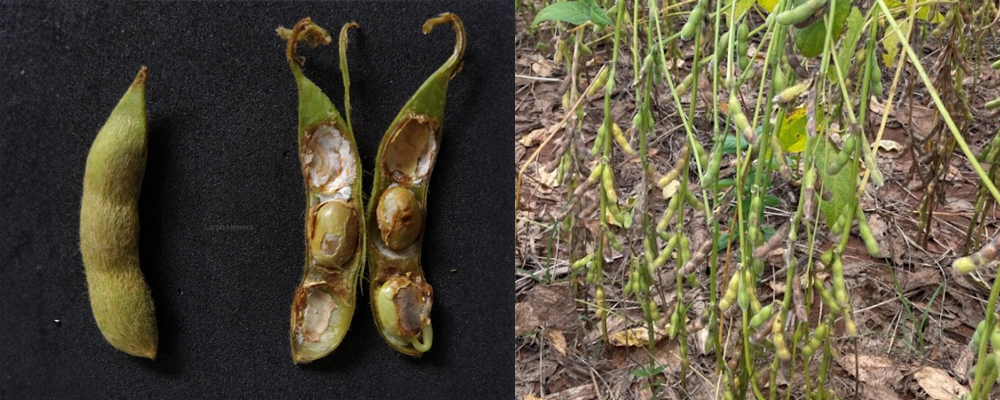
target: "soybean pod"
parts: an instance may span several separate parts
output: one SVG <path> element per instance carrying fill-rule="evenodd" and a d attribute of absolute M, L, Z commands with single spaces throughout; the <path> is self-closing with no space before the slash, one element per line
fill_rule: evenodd
<path fill-rule="evenodd" d="M 304 238 L 306 249 L 303 277 L 294 295 L 290 318 L 290 339 L 293 363 L 309 362 L 329 354 L 340 344 L 349 327 L 356 304 L 356 292 L 364 263 L 365 221 L 359 217 L 362 207 L 362 169 L 350 122 L 349 79 L 346 58 L 347 30 L 358 25 L 350 22 L 341 29 L 339 43 L 340 65 L 345 91 L 345 121 L 327 96 L 302 73 L 300 59 L 296 54 L 298 40 L 314 46 L 331 44 L 332 39 L 326 30 L 305 18 L 291 30 L 278 28 L 279 35 L 287 40 L 286 58 L 298 86 L 298 150 L 306 193 L 306 210 Z"/>
<path fill-rule="evenodd" d="M 698 2 L 692 10 L 687 20 L 680 31 L 680 37 L 684 40 L 690 40 L 695 35 L 696 31 L 700 26 L 704 15 L 706 6 L 705 6 L 704 2 Z"/>
<path fill-rule="evenodd" d="M 455 31 L 456 39 L 453 53 L 437 71 L 432 74 L 402 108 L 384 135 L 377 155 L 371 199 L 367 211 L 366 222 L 373 228 L 367 231 L 368 260 L 370 269 L 371 305 L 377 327 L 384 340 L 394 349 L 407 355 L 419 357 L 431 348 L 433 336 L 430 314 L 433 301 L 433 289 L 426 281 L 420 262 L 428 186 L 440 142 L 445 100 L 449 81 L 461 68 L 465 44 L 465 30 L 459 17 L 451 13 L 445 13 L 438 17 L 427 20 L 423 27 L 423 33 L 427 34 L 438 24 L 450 23 Z"/>
<path fill-rule="evenodd" d="M 84 178 L 80 220 L 80 247 L 85 269 L 91 306 L 97 324 L 106 340 L 117 349 L 134 356 L 155 359 L 158 345 L 158 335 L 152 300 L 146 283 L 140 270 L 138 241 L 139 227 L 138 201 L 147 157 L 147 120 L 145 102 L 146 67 L 142 67 L 134 81 L 114 109 L 91 146 L 87 160 Z"/>
<path fill-rule="evenodd" d="M 826 4 L 827 0 L 808 0 L 794 8 L 783 11 L 775 16 L 775 21 L 783 25 L 793 25 L 804 21 Z"/>
<path fill-rule="evenodd" d="M 987 242 L 981 249 L 974 253 L 967 256 L 956 259 L 953 263 L 953 267 L 960 273 L 968 273 L 985 265 L 997 258 L 1000 253 L 1000 234 Z"/>
<path fill-rule="evenodd" d="M 844 167 L 854 154 L 854 152 L 857 147 L 857 142 L 861 139 L 857 134 L 852 134 L 844 139 L 842 149 L 835 159 L 827 166 L 827 173 L 830 175 L 837 175 L 843 167 Z"/>

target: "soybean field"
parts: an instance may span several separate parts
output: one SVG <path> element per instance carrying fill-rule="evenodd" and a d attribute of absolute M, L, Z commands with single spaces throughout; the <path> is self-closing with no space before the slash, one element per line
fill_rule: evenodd
<path fill-rule="evenodd" d="M 984 399 L 1000 397 L 1000 328 L 998 320 L 1000 229 L 1000 12 L 995 1 L 833 0 L 515 0 L 515 399 Z"/>

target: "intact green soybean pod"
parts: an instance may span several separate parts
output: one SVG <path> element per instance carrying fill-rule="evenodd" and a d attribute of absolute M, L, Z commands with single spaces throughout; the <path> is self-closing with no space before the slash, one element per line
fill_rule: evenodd
<path fill-rule="evenodd" d="M 842 149 L 835 159 L 827 166 L 827 173 L 830 175 L 834 175 L 840 172 L 840 171 L 851 159 L 857 146 L 857 142 L 861 139 L 857 135 L 853 134 L 844 139 Z"/>
<path fill-rule="evenodd" d="M 696 31 L 700 26 L 705 12 L 705 6 L 703 2 L 699 2 L 692 10 L 688 19 L 681 29 L 680 34 L 681 39 L 686 40 L 690 40 L 694 35 Z"/>
<path fill-rule="evenodd" d="M 137 205 L 147 157 L 147 120 L 145 102 L 146 67 L 142 67 L 134 81 L 114 109 L 92 144 L 87 160 L 84 179 L 80 221 L 80 248 L 85 268 L 91 306 L 97 324 L 106 340 L 114 347 L 133 356 L 155 359 L 158 345 L 158 335 L 151 296 L 140 270 L 138 245 L 139 217 Z"/>
<path fill-rule="evenodd" d="M 985 320 L 981 320 L 977 326 L 972 337 L 968 348 L 972 351 L 977 351 L 981 343 L 982 337 L 985 331 Z"/>
<path fill-rule="evenodd" d="M 864 243 L 869 254 L 876 257 L 880 256 L 880 251 L 870 226 L 869 225 L 866 217 L 861 207 L 856 207 L 856 218 L 858 222 L 859 233 Z"/>
<path fill-rule="evenodd" d="M 1000 108 L 1000 98 L 998 98 L 984 104 L 984 108 L 985 108 L 989 110 Z"/>
<path fill-rule="evenodd" d="M 356 303 L 356 294 L 361 270 L 364 264 L 365 221 L 359 217 L 362 207 L 362 169 L 350 122 L 349 79 L 346 58 L 347 30 L 358 25 L 353 23 L 345 24 L 340 33 L 340 65 L 345 91 L 345 121 L 327 96 L 310 80 L 303 75 L 296 52 L 298 41 L 304 41 L 313 46 L 330 44 L 332 39 L 326 30 L 305 18 L 291 30 L 279 28 L 278 33 L 287 41 L 286 58 L 298 86 L 298 139 L 299 155 L 306 191 L 305 241 L 307 245 L 303 276 L 294 296 L 290 319 L 290 339 L 293 363 L 309 362 L 329 354 L 340 344 L 350 325 Z"/>
<path fill-rule="evenodd" d="M 831 265 L 831 271 L 834 288 L 834 296 L 838 304 L 839 304 L 843 307 L 849 307 L 849 300 L 844 275 L 842 259 L 840 255 L 835 255 L 835 256 Z"/>
<path fill-rule="evenodd" d="M 749 324 L 751 328 L 756 329 L 763 325 L 767 320 L 771 317 L 774 310 L 774 303 L 771 303 L 763 308 L 751 318 Z"/>
<path fill-rule="evenodd" d="M 368 229 L 368 252 L 372 308 L 377 327 L 384 340 L 394 349 L 405 354 L 418 357 L 430 349 L 433 337 L 430 315 L 433 299 L 432 287 L 425 280 L 420 261 L 428 185 L 440 142 L 446 92 L 449 81 L 461 68 L 465 44 L 465 30 L 459 17 L 451 13 L 445 13 L 438 17 L 430 19 L 423 25 L 423 33 L 428 33 L 438 24 L 451 23 L 456 35 L 456 41 L 453 53 L 437 71 L 431 75 L 402 108 L 383 137 L 377 157 L 371 200 L 368 207 L 366 219 L 369 226 L 379 229 Z"/>
<path fill-rule="evenodd" d="M 737 47 L 738 65 L 741 70 L 745 70 L 749 66 L 750 60 L 748 55 L 749 49 L 748 39 L 749 33 L 749 29 L 745 18 L 738 28 L 737 37 Z"/>
<path fill-rule="evenodd" d="M 774 20 L 783 25 L 792 25 L 804 21 L 811 16 L 818 10 L 826 4 L 827 0 L 808 0 L 794 8 L 786 10 L 776 15 Z"/>

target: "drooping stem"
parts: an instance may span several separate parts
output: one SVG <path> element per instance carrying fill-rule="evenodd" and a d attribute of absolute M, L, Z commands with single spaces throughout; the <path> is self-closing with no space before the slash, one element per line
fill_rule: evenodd
<path fill-rule="evenodd" d="M 422 31 L 425 35 L 431 32 L 435 26 L 446 22 L 451 24 L 456 34 L 456 40 L 454 50 L 452 55 L 438 71 L 447 70 L 451 70 L 451 78 L 460 71 L 462 66 L 462 59 L 465 49 L 465 38 L 466 34 L 461 20 L 457 15 L 450 13 L 443 13 L 440 16 L 427 20 L 422 27 Z"/>
<path fill-rule="evenodd" d="M 351 121 L 350 90 L 350 83 L 349 76 L 346 53 L 348 42 L 348 30 L 351 28 L 360 28 L 358 24 L 354 22 L 349 22 L 342 27 L 339 37 L 339 46 L 340 66 L 344 89 L 344 110 L 346 118 L 347 127 L 353 135 L 353 129 Z"/>
<path fill-rule="evenodd" d="M 330 44 L 332 39 L 327 30 L 313 23 L 310 17 L 306 17 L 297 23 L 291 31 L 280 26 L 277 30 L 278 35 L 287 41 L 286 58 L 294 74 L 301 74 L 300 66 L 304 64 L 304 59 L 297 58 L 297 41 L 304 41 L 313 47 Z"/>

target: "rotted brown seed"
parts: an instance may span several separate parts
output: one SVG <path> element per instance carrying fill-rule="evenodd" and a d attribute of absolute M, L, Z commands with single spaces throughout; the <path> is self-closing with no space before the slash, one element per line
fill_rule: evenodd
<path fill-rule="evenodd" d="M 330 268 L 338 268 L 350 260 L 356 250 L 359 236 L 357 211 L 349 204 L 339 201 L 328 201 L 317 206 L 312 223 L 310 246 L 311 254 L 318 266 Z"/>
<path fill-rule="evenodd" d="M 411 191 L 405 188 L 397 186 L 385 191 L 380 198 L 377 210 L 377 220 L 383 242 L 390 248 L 394 250 L 400 250 L 412 244 L 421 233 L 423 221 L 423 213 L 417 200 Z"/>
<path fill-rule="evenodd" d="M 377 316 L 386 332 L 390 333 L 397 340 L 408 342 L 423 353 L 430 348 L 433 335 L 430 322 L 430 314 L 433 298 L 431 286 L 418 277 L 415 281 L 402 276 L 394 276 L 385 282 L 374 295 L 376 299 L 376 306 Z"/>

